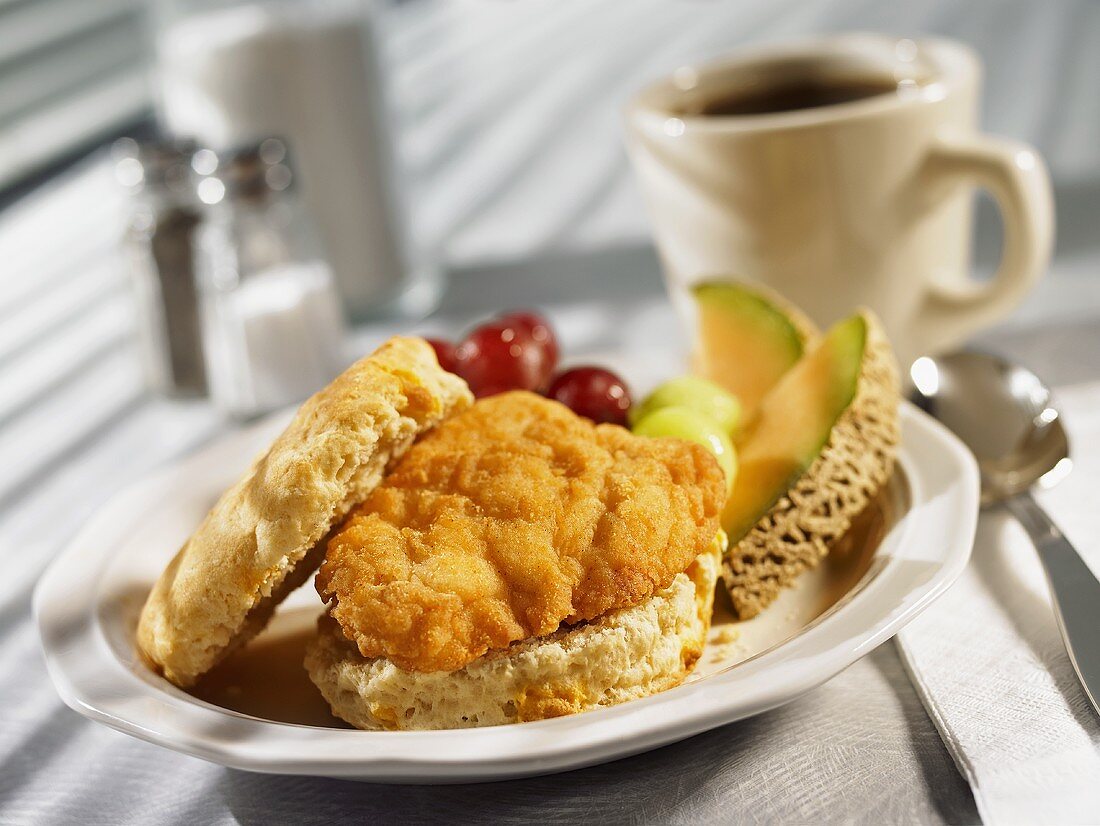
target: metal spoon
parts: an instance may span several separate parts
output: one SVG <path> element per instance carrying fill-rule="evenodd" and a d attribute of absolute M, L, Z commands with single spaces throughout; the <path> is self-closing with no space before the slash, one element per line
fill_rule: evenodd
<path fill-rule="evenodd" d="M 1043 565 L 1048 580 L 1058 623 L 1072 664 L 1093 707 L 1100 711 L 1100 583 L 1067 539 L 1036 502 L 1029 491 L 1035 485 L 1046 488 L 1063 479 L 1071 469 L 1068 441 L 1057 410 L 1052 406 L 1050 391 L 1033 372 L 990 354 L 968 351 L 933 358 L 921 357 L 911 365 L 912 401 L 950 428 L 974 452 L 980 468 L 983 504 L 1003 503 L 1027 530 Z"/>

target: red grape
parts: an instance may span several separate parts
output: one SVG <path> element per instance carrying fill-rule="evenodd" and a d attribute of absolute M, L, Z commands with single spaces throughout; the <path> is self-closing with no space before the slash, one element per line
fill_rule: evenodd
<path fill-rule="evenodd" d="M 440 366 L 445 370 L 452 373 L 456 373 L 458 369 L 458 362 L 456 356 L 456 348 L 451 342 L 436 338 L 426 338 L 425 340 L 430 344 L 434 351 Z"/>
<path fill-rule="evenodd" d="M 553 368 L 543 347 L 537 344 L 526 331 L 513 324 L 499 320 L 477 327 L 457 346 L 456 353 L 459 374 L 466 380 L 474 394 L 479 398 L 512 389 L 537 390 L 545 386 Z"/>
<path fill-rule="evenodd" d="M 550 371 L 556 367 L 559 356 L 559 349 L 555 334 L 547 319 L 543 316 L 533 311 L 512 311 L 500 316 L 498 320 L 515 326 L 526 332 L 534 341 L 546 351 Z"/>
<path fill-rule="evenodd" d="M 631 399 L 628 389 L 623 381 L 612 372 L 598 367 L 584 366 L 562 372 L 554 379 L 547 392 L 547 396 L 564 404 L 578 414 L 599 423 L 613 423 L 625 426 Z"/>

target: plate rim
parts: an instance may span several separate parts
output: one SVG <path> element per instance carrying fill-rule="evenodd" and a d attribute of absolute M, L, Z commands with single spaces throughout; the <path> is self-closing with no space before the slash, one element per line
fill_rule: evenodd
<path fill-rule="evenodd" d="M 140 674 L 117 657 L 101 626 L 99 588 L 79 579 L 90 570 L 97 587 L 111 563 L 108 522 L 115 513 L 129 511 L 143 498 L 257 431 L 276 426 L 278 416 L 223 437 L 114 494 L 55 558 L 35 588 L 33 608 L 50 677 L 64 702 L 82 715 L 149 742 L 223 765 L 260 772 L 304 774 L 395 782 L 435 783 L 501 779 L 563 771 L 635 754 L 783 705 L 821 684 L 890 638 L 948 588 L 965 568 L 974 541 L 979 507 L 979 475 L 974 457 L 951 432 L 906 401 L 899 410 L 904 435 L 898 458 L 910 487 L 910 504 L 888 536 L 900 530 L 882 570 L 844 604 L 787 641 L 731 669 L 629 703 L 562 718 L 511 725 L 449 731 L 381 732 L 320 728 L 268 721 L 219 708 L 192 697 L 158 677 Z M 924 582 L 903 587 L 903 602 L 859 632 L 857 614 L 870 612 L 875 598 L 886 599 L 888 586 L 904 584 L 906 552 L 937 539 L 943 544 L 921 563 L 933 566 Z M 948 472 L 953 499 L 926 489 L 926 478 L 935 469 Z M 917 510 L 934 507 L 947 511 L 947 522 L 911 518 Z M 913 440 L 933 449 L 914 451 Z"/>

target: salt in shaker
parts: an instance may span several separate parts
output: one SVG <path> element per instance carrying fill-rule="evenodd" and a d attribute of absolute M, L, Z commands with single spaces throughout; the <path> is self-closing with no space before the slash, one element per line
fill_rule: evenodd
<path fill-rule="evenodd" d="M 201 149 L 192 159 L 198 198 L 206 207 L 206 219 L 197 237 L 207 367 L 212 397 L 216 405 L 237 418 L 248 418 L 301 400 L 333 378 L 343 366 L 344 319 L 329 268 L 321 256 L 309 222 L 294 194 L 285 145 L 279 140 L 271 139 L 223 154 Z"/>

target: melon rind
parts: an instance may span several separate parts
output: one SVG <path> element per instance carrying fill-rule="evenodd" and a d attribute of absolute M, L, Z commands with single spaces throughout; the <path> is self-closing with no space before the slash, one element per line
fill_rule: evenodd
<path fill-rule="evenodd" d="M 819 327 L 798 307 L 778 292 L 762 284 L 745 280 L 715 278 L 697 283 L 692 289 L 696 294 L 704 290 L 732 287 L 744 294 L 748 299 L 770 307 L 787 321 L 801 342 L 803 351 L 807 351 L 821 335 Z M 698 341 L 695 346 L 700 346 Z"/>
<path fill-rule="evenodd" d="M 692 289 L 697 305 L 701 303 L 705 294 L 713 291 L 721 295 L 728 292 L 736 294 L 738 302 L 745 306 L 758 305 L 761 317 L 774 319 L 776 325 L 783 328 L 796 352 L 791 367 L 817 342 L 821 332 L 808 316 L 776 292 L 762 285 L 733 279 L 713 279 L 697 283 Z M 715 363 L 715 353 L 709 349 L 701 333 L 702 326 L 699 322 L 691 354 L 691 372 L 715 382 L 736 395 L 742 403 L 744 419 L 741 425 L 741 434 L 750 426 L 760 399 L 744 398 L 728 381 L 728 365 L 721 364 L 724 358 Z M 702 312 L 701 306 L 697 306 L 697 312 Z"/>
<path fill-rule="evenodd" d="M 749 284 L 747 288 L 769 303 L 786 316 L 801 340 L 804 354 L 809 351 L 822 335 L 820 328 L 798 307 L 777 292 L 761 285 Z"/>
<path fill-rule="evenodd" d="M 816 566 L 827 554 L 831 546 L 848 531 L 853 521 L 876 496 L 892 473 L 900 432 L 898 420 L 899 380 L 896 359 L 877 318 L 869 311 L 861 310 L 867 329 L 864 352 L 855 397 L 834 424 L 825 446 L 807 470 L 737 544 L 731 546 L 723 560 L 722 574 L 738 618 L 746 621 L 759 613 L 803 572 Z"/>

